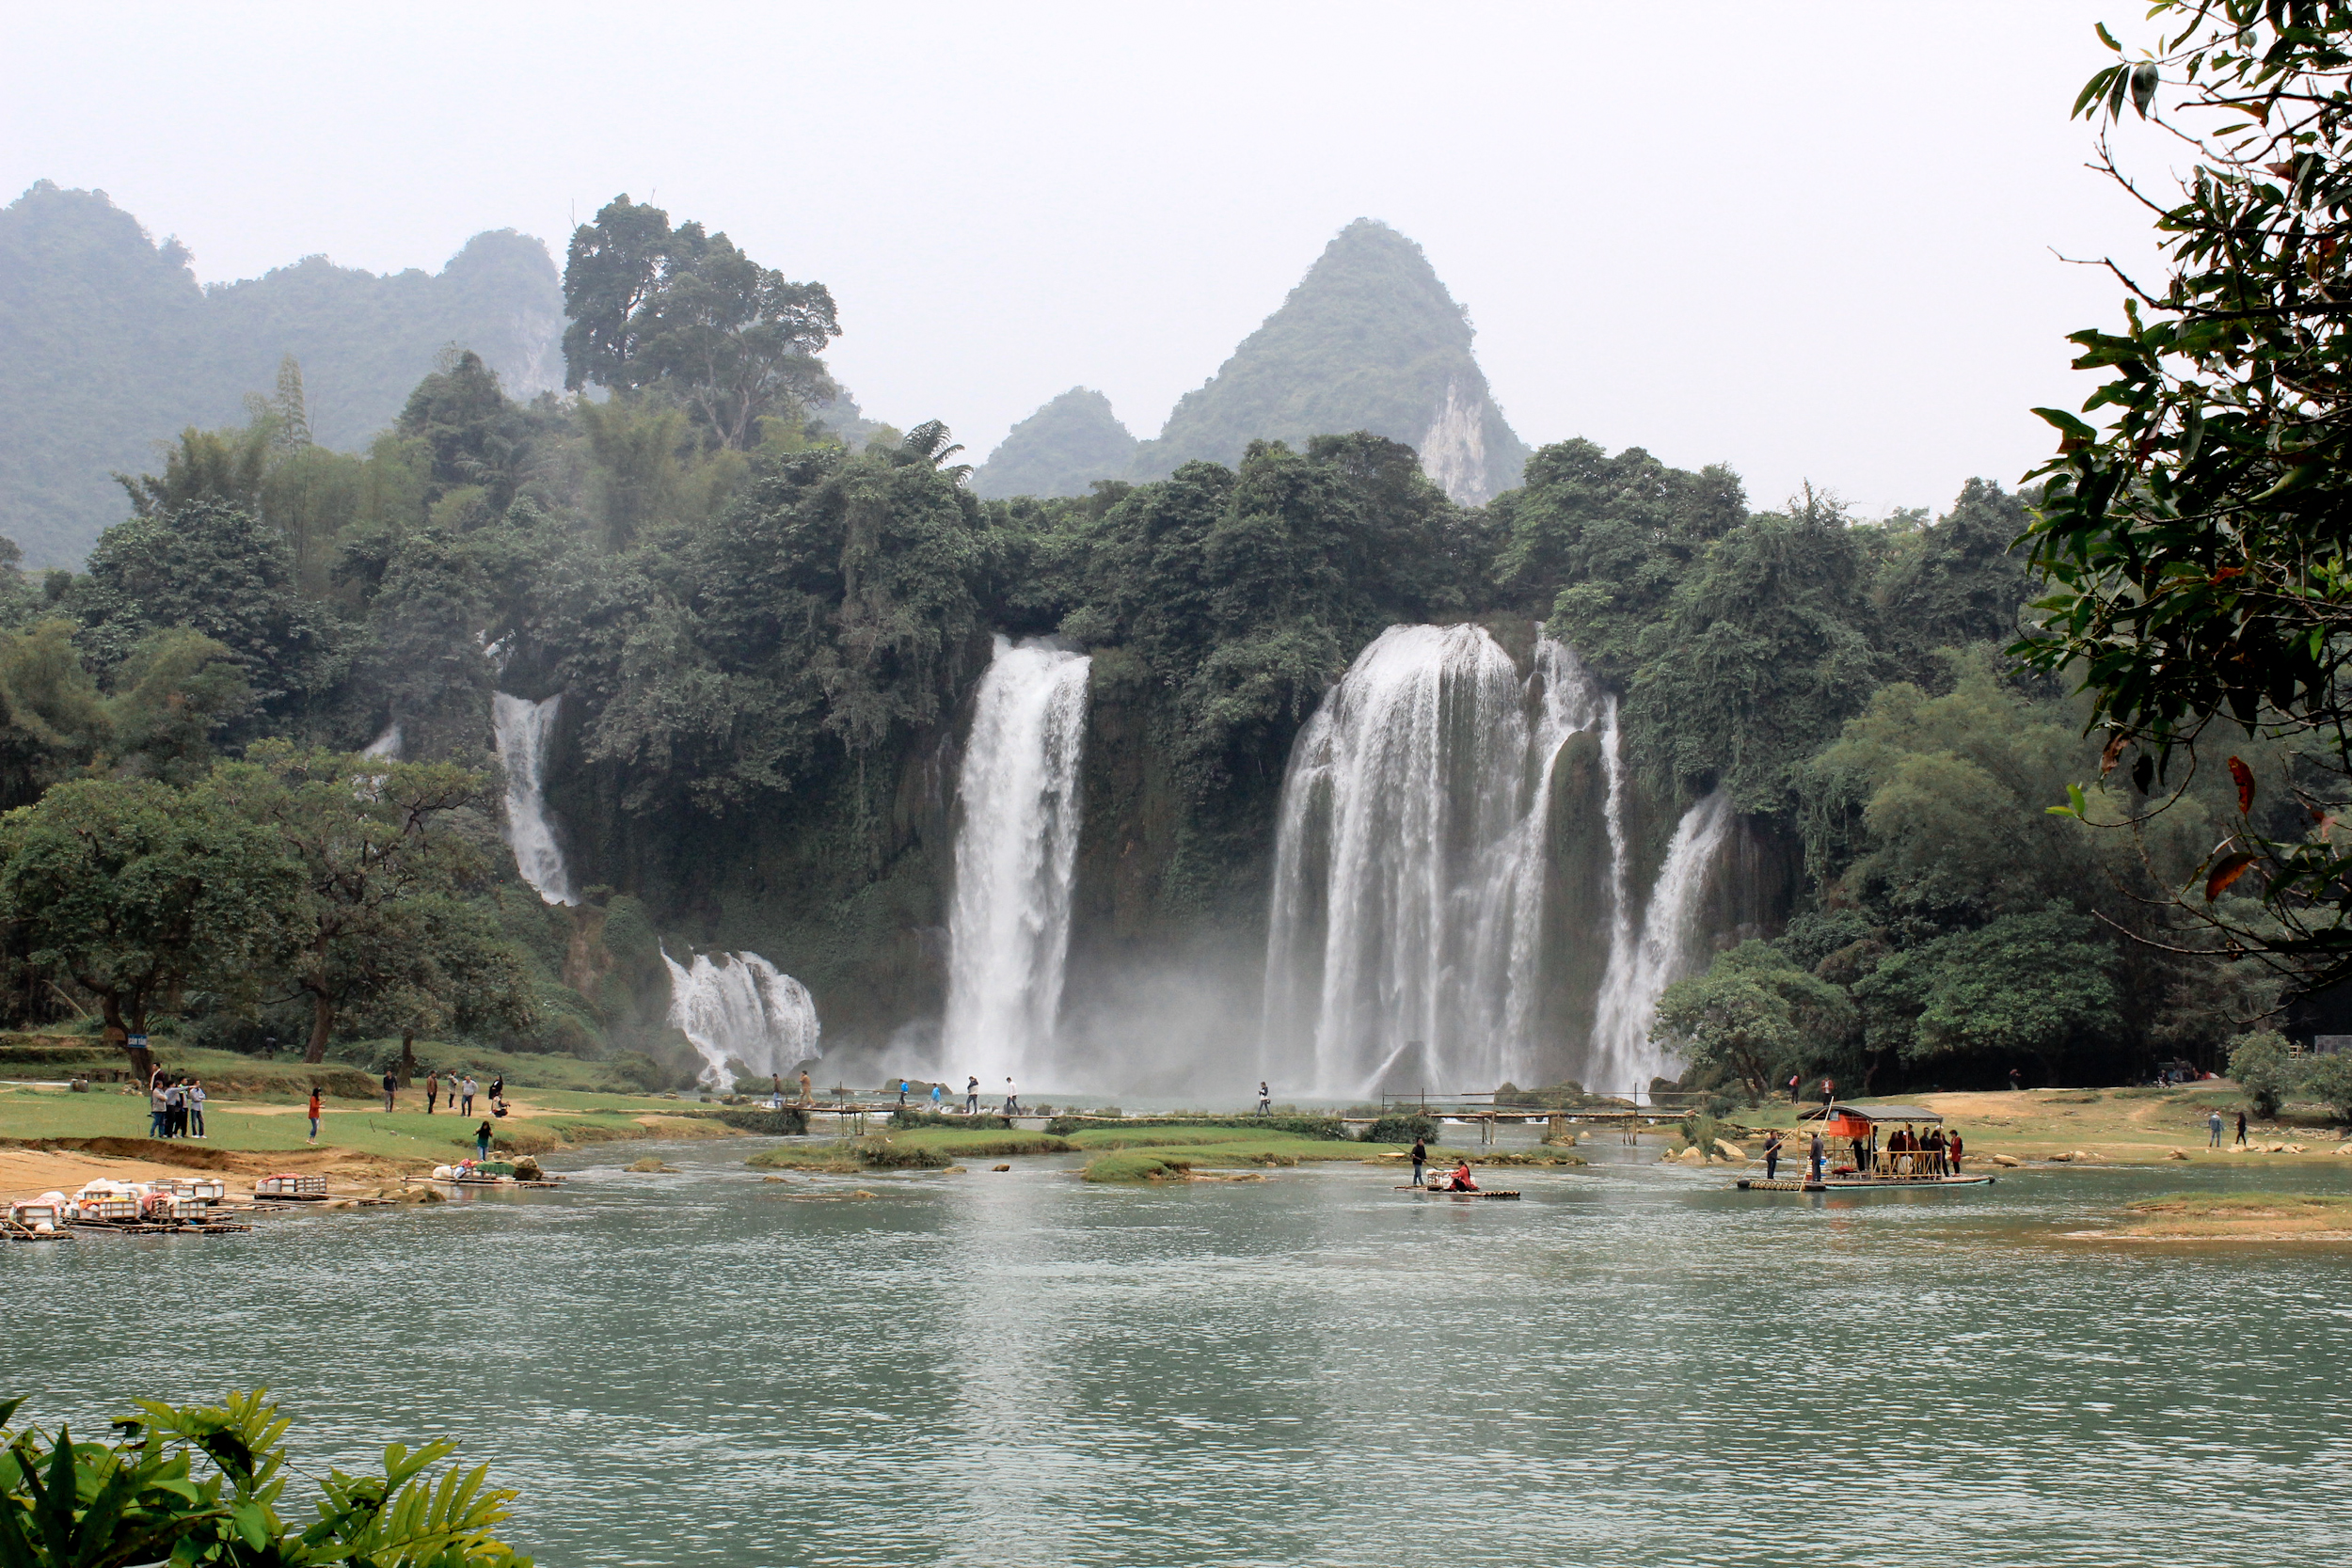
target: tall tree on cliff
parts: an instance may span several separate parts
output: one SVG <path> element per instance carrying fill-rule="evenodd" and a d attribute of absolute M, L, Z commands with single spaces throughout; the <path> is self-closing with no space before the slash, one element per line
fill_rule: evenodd
<path fill-rule="evenodd" d="M 299 752 L 281 742 L 266 742 L 215 773 L 208 792 L 248 820 L 267 828 L 297 868 L 302 887 L 283 968 L 295 990 L 310 997 L 313 1019 L 304 1060 L 318 1063 L 343 1014 L 429 984 L 430 914 L 437 902 L 487 881 L 497 866 L 497 835 L 477 808 L 489 788 L 486 775 L 445 763 L 406 763 L 325 752 Z"/>
<path fill-rule="evenodd" d="M 2037 409 L 2061 437 L 2026 544 L 2048 582 L 2039 629 L 2014 649 L 2030 664 L 2082 679 L 2108 770 L 2121 766 L 2157 812 L 2198 773 L 2227 768 L 2236 787 L 2237 817 L 2175 894 L 2178 911 L 2213 925 L 2223 941 L 2323 982 L 2352 974 L 2352 838 L 2340 826 L 2352 799 L 2352 10 L 2335 0 L 2158 0 L 2154 49 L 2135 60 L 2102 28 L 2116 59 L 2090 79 L 2074 107 L 2118 129 L 2127 109 L 2184 143 L 2167 157 L 2188 171 L 2177 195 L 2151 201 L 2121 168 L 2103 132 L 2101 163 L 2155 215 L 2167 276 L 2143 282 L 2113 268 L 2124 290 L 2125 330 L 2077 331 L 2078 367 L 2104 373 L 2080 413 Z M 2239 919 L 2223 895 L 2260 889 L 2261 912 Z M 2267 768 L 2246 740 L 2263 736 L 2284 744 Z"/>
<path fill-rule="evenodd" d="M 822 283 L 797 283 L 750 259 L 723 233 L 709 234 L 698 221 L 672 228 L 665 211 L 630 201 L 625 192 L 573 233 L 564 277 L 566 385 L 576 390 L 591 383 L 626 392 L 659 388 L 685 406 L 717 444 L 740 451 L 757 442 L 760 419 L 831 394 L 833 386 L 817 356 L 840 333 L 834 300 Z"/>

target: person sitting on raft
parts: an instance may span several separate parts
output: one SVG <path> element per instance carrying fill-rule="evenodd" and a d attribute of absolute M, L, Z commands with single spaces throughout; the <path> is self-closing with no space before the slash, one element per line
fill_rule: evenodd
<path fill-rule="evenodd" d="M 1466 1158 L 1446 1178 L 1447 1190 L 1462 1192 L 1474 1192 L 1479 1190 L 1472 1177 L 1469 1163 Z"/>

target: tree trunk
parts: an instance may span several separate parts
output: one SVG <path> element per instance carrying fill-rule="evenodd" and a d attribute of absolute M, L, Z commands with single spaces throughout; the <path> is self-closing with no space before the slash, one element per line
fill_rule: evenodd
<path fill-rule="evenodd" d="M 396 1072 L 396 1085 L 403 1089 L 411 1086 L 417 1064 L 413 1054 L 413 1030 L 404 1030 L 402 1053 Z"/>
<path fill-rule="evenodd" d="M 313 1022 L 304 1059 L 307 1064 L 322 1063 L 334 1022 L 336 1008 L 332 1000 L 324 990 L 313 990 L 314 1012 Z"/>
<path fill-rule="evenodd" d="M 109 1044 L 126 1053 L 129 1069 L 144 1094 L 151 1085 L 155 1069 L 153 1056 L 144 1044 L 135 1047 L 130 1042 L 134 1032 L 144 1037 L 144 1029 L 134 1031 L 125 1023 L 119 996 L 111 992 L 99 992 L 103 1028 L 103 1036 Z"/>

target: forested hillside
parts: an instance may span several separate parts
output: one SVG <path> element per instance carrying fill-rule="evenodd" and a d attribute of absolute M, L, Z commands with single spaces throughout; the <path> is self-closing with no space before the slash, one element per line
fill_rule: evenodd
<path fill-rule="evenodd" d="M 208 427 L 242 420 L 246 395 L 271 389 L 286 355 L 301 362 L 311 438 L 331 449 L 358 449 L 388 424 L 411 388 L 448 344 L 470 347 L 500 372 L 510 392 L 526 399 L 562 384 L 557 341 L 564 322 L 556 271 L 542 243 L 506 230 L 476 236 L 436 275 L 412 269 L 382 277 L 311 256 L 254 279 L 199 288 L 177 241 L 155 242 L 101 192 L 65 190 L 42 181 L 0 213 L 0 527 L 37 566 L 76 566 L 101 531 L 119 515 L 119 496 L 107 472 L 151 467 L 154 445 L 190 425 Z"/>
<path fill-rule="evenodd" d="M 1381 222 L 1360 218 L 1336 236 L 1283 303 L 1205 385 L 1181 399 L 1159 436 L 1140 447 L 1131 473 L 1138 479 L 1160 479 L 1190 460 L 1235 463 L 1252 439 L 1277 439 L 1297 444 L 1321 432 L 1364 430 L 1415 447 L 1433 480 L 1455 500 L 1475 505 L 1516 484 L 1528 451 L 1496 406 L 1471 352 L 1472 327 L 1416 244 Z"/>
<path fill-rule="evenodd" d="M 1755 511 L 1736 476 L 1566 440 L 1534 453 L 1520 484 L 1477 509 L 1449 499 L 1406 444 L 1363 430 L 1269 442 L 1077 497 L 979 498 L 943 425 L 846 442 L 815 410 L 837 395 L 817 355 L 836 329 L 829 293 L 744 258 L 721 235 L 622 198 L 572 241 L 567 379 L 606 396 L 516 398 L 479 355 L 447 356 L 359 455 L 317 443 L 299 378 L 255 401 L 245 422 L 187 435 L 134 490 L 81 575 L 18 579 L 0 610 L 0 804 L 32 807 L 0 841 L 0 912 L 10 916 L 8 1005 L 22 1021 L 88 1007 L 238 1044 L 274 1034 L 332 1051 L 424 1029 L 636 1061 L 657 1076 L 687 1059 L 662 1023 L 661 944 L 755 950 L 807 983 L 846 1058 L 917 1036 L 941 1011 L 957 756 L 992 635 L 1053 634 L 1092 654 L 1069 1005 L 1103 1012 L 1142 971 L 1183 965 L 1200 1012 L 1183 1026 L 1232 1034 L 1253 1017 L 1279 797 L 1294 737 L 1352 658 L 1392 623 L 1480 621 L 1523 660 L 1539 624 L 1574 650 L 1619 701 L 1637 862 L 1654 867 L 1680 812 L 1720 786 L 1736 808 L 1747 905 L 1709 928 L 1723 956 L 1667 994 L 1664 1022 L 1702 1083 L 1756 1085 L 1792 1069 L 1880 1085 L 2135 1072 L 2173 1054 L 2211 1062 L 2280 985 L 2177 929 L 2165 903 L 2232 802 L 2195 789 L 2155 835 L 2128 836 L 2065 684 L 2006 663 L 2032 582 L 2011 545 L 2029 520 L 2019 496 L 1973 481 L 1945 514 L 1858 518 L 1822 492 Z M 40 924 L 58 889 L 126 875 L 74 858 L 96 819 L 129 848 L 214 869 L 202 885 L 248 899 L 254 952 L 189 952 L 125 990 L 120 962 Z M 494 692 L 561 701 L 546 796 L 584 905 L 542 904 L 500 845 L 490 718 Z M 400 916 L 354 925 L 302 825 L 357 812 L 409 857 Z M 1176 1024 L 1129 1008 L 1125 1049 Z M 346 755 L 397 732 L 397 763 Z M 2087 783 L 2079 816 L 2046 810 Z"/>

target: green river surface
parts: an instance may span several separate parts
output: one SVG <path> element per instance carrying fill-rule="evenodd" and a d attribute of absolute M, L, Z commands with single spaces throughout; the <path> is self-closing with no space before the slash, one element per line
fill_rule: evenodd
<path fill-rule="evenodd" d="M 1831 1198 L 1737 1193 L 1726 1178 L 1604 1146 L 1581 1172 L 1496 1171 L 1525 1201 L 1463 1203 L 1396 1193 L 1394 1172 L 1352 1163 L 1279 1171 L 1263 1181 L 1120 1188 L 1080 1183 L 1066 1161 L 1018 1161 L 1013 1171 L 763 1181 L 740 1163 L 760 1142 L 662 1148 L 684 1175 L 626 1174 L 644 1144 L 572 1158 L 563 1191 L 472 1196 L 445 1207 L 265 1214 L 247 1237 L 112 1239 L 0 1249 L 0 1391 L 32 1395 L 26 1416 L 89 1428 L 136 1396 L 197 1402 L 263 1384 L 284 1402 L 303 1465 L 368 1464 L 386 1441 L 449 1433 L 522 1495 L 509 1536 L 544 1564 L 1215 1565 L 2290 1563 L 2334 1560 L 2352 1547 L 2352 1247 L 2131 1244 L 2068 1239 L 2133 1197 L 2180 1190 L 2345 1184 L 2327 1171 L 2028 1170 L 1989 1188 Z"/>

